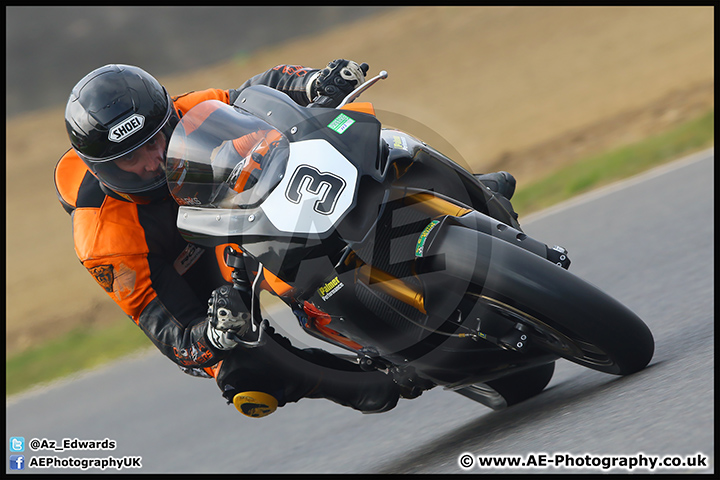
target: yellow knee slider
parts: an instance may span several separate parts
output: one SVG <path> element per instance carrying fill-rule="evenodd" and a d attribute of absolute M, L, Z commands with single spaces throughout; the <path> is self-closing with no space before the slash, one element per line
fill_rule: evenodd
<path fill-rule="evenodd" d="M 233 403 L 237 410 L 244 415 L 254 418 L 258 418 L 266 416 L 272 413 L 277 409 L 278 403 L 277 399 L 271 395 L 263 392 L 253 391 L 237 393 L 233 398 Z"/>

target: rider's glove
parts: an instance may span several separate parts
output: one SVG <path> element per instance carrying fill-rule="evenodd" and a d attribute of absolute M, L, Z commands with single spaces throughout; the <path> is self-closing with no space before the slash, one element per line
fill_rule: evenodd
<path fill-rule="evenodd" d="M 238 290 L 231 285 L 224 285 L 212 291 L 212 295 L 208 302 L 208 327 L 207 336 L 213 346 L 221 350 L 229 350 L 235 347 L 238 343 L 236 339 L 242 337 L 250 327 L 250 314 Z"/>
<path fill-rule="evenodd" d="M 366 74 L 369 68 L 368 64 L 364 63 L 359 65 L 356 62 L 342 59 L 336 59 L 328 64 L 326 68 L 315 73 L 308 83 L 306 92 L 311 102 L 315 101 L 314 105 L 326 107 L 337 107 L 343 99 L 358 86 L 364 83 Z"/>

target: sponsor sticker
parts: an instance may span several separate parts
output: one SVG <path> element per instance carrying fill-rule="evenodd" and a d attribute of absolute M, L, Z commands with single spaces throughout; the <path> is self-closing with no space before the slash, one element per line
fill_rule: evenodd
<path fill-rule="evenodd" d="M 418 257 L 423 257 L 425 243 L 429 234 L 432 230 L 439 223 L 439 220 L 434 220 L 428 225 L 427 225 L 419 237 L 416 245 L 415 256 Z"/>
<path fill-rule="evenodd" d="M 400 136 L 393 136 L 393 148 L 397 148 L 402 149 L 408 151 L 408 147 L 407 142 L 405 138 Z"/>
<path fill-rule="evenodd" d="M 319 288 L 318 292 L 322 299 L 326 301 L 338 291 L 345 286 L 344 285 L 337 276 Z"/>
<path fill-rule="evenodd" d="M 133 115 L 121 121 L 109 129 L 108 140 L 118 143 L 121 142 L 143 128 L 145 117 L 139 114 L 133 114 Z"/>
<path fill-rule="evenodd" d="M 175 269 L 180 275 L 184 275 L 195 263 L 204 252 L 204 249 L 192 244 L 187 244 L 186 248 L 181 253 L 175 260 L 173 265 Z"/>
<path fill-rule="evenodd" d="M 344 114 L 339 114 L 331 123 L 326 126 L 339 134 L 343 134 L 351 125 L 355 123 L 355 120 Z"/>
<path fill-rule="evenodd" d="M 175 199 L 178 204 L 183 205 L 202 205 L 202 202 L 196 197 L 186 197 L 180 198 L 176 197 Z"/>

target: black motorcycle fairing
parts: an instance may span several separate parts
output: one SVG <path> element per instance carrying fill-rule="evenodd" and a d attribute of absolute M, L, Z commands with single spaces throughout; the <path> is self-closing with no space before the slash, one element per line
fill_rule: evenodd
<path fill-rule="evenodd" d="M 516 219 L 489 190 L 485 187 L 467 170 L 442 153 L 407 133 L 393 129 L 383 129 L 381 133 L 383 140 L 390 148 L 387 162 L 392 168 L 390 173 L 395 175 L 394 186 L 407 186 L 417 190 L 423 190 L 441 194 L 516 229 L 522 231 Z"/>
<path fill-rule="evenodd" d="M 467 339 L 457 340 L 458 325 L 451 321 L 470 280 L 446 276 L 443 272 L 417 268 L 427 259 L 417 255 L 418 236 L 433 222 L 451 222 L 453 217 L 436 217 L 406 199 L 419 194 L 437 198 L 461 211 L 467 205 L 487 209 L 489 197 L 470 173 L 417 139 L 396 130 L 381 131 L 379 122 L 370 114 L 298 107 L 285 95 L 271 89 L 255 88 L 240 96 L 235 106 L 202 103 L 188 112 L 171 140 L 169 178 L 181 205 L 177 225 L 189 241 L 211 247 L 227 243 L 238 243 L 248 256 L 291 286 L 297 301 L 310 301 L 331 316 L 331 329 L 395 362 L 419 359 L 467 350 L 468 369 L 479 373 L 478 358 L 487 354 L 484 349 L 499 350 L 491 344 L 469 344 Z M 233 191 L 232 180 L 243 159 L 217 164 L 216 150 L 222 143 L 253 131 L 275 129 L 282 133 L 279 143 L 269 152 L 255 183 L 248 191 Z M 328 184 L 331 190 L 333 181 L 352 194 L 332 225 L 291 223 L 284 226 L 270 217 L 293 203 L 293 195 L 312 191 L 315 179 Z M 320 152 L 334 160 L 323 164 L 321 157 L 304 157 L 298 153 Z M 387 286 L 397 283 L 404 298 L 396 298 Z M 308 208 L 329 210 L 328 205 L 309 202 Z M 206 187 L 205 195 L 179 193 Z M 424 304 L 413 301 L 412 296 L 427 294 Z M 350 317 L 364 319 L 359 322 L 346 322 Z M 332 292 L 325 291 L 327 286 L 337 283 Z M 455 376 L 441 381 L 456 381 Z"/>
<path fill-rule="evenodd" d="M 177 226 L 188 241 L 208 247 L 229 243 L 241 244 L 244 250 L 283 280 L 303 290 L 329 273 L 346 242 L 356 241 L 365 237 L 372 226 L 385 196 L 383 185 L 385 170 L 378 157 L 383 152 L 379 138 L 380 124 L 372 115 L 331 109 L 309 109 L 296 105 L 286 94 L 261 86 L 248 88 L 238 99 L 235 106 L 215 105 L 209 101 L 203 102 L 185 114 L 170 142 L 168 177 L 176 201 L 181 204 Z M 232 188 L 233 171 L 242 166 L 238 157 L 236 166 L 223 164 L 221 168 L 214 164 L 214 154 L 222 143 L 247 133 L 254 130 L 276 129 L 283 134 L 279 145 L 267 155 L 256 183 L 248 191 L 236 192 Z M 321 230 L 309 219 L 304 231 L 292 223 L 296 217 L 301 223 L 308 215 L 283 215 L 277 199 L 298 203 L 306 193 L 336 181 L 347 201 L 342 211 L 332 212 L 333 205 L 316 203 L 314 216 L 325 222 Z M 334 152 L 340 164 L 347 163 L 344 171 L 353 170 L 352 180 L 347 175 L 332 173 L 333 165 L 326 171 L 304 163 L 300 154 L 292 156 L 292 151 L 311 148 Z M 321 214 L 335 214 L 332 226 Z M 277 186 L 286 188 L 285 192 L 275 193 Z M 271 211 L 268 206 L 271 199 L 275 202 Z M 300 277 L 303 285 L 293 284 Z M 278 218 L 286 224 L 278 226 Z"/>
<path fill-rule="evenodd" d="M 208 246 L 237 242 L 250 260 L 290 285 L 289 294 L 279 294 L 295 313 L 306 332 L 354 352 L 367 367 L 386 369 L 412 383 L 414 377 L 435 384 L 480 395 L 477 384 L 524 372 L 545 372 L 541 382 L 513 393 L 515 401 L 540 392 L 553 373 L 547 366 L 559 357 L 608 373 L 627 374 L 645 367 L 652 356 L 654 345 L 650 331 L 634 314 L 601 292 L 546 259 L 548 247 L 524 234 L 512 213 L 468 171 L 422 141 L 396 129 L 382 129 L 375 116 L 344 110 L 300 107 L 283 94 L 267 87 L 252 87 L 243 91 L 231 109 L 238 115 L 253 116 L 280 132 L 287 145 L 287 155 L 270 181 L 258 176 L 256 185 L 265 185 L 268 192 L 253 203 L 220 183 L 214 174 L 197 175 L 208 182 L 215 199 L 198 207 L 182 204 L 177 225 L 188 240 Z M 220 192 L 232 196 L 230 204 L 216 201 Z"/>
<path fill-rule="evenodd" d="M 286 94 L 265 86 L 257 85 L 244 90 L 234 104 L 238 108 L 263 119 L 280 131 L 292 142 L 311 139 L 321 139 L 328 142 L 344 156 L 361 169 L 363 175 L 369 175 L 379 182 L 383 181 L 385 173 L 380 167 L 379 156 L 381 152 L 379 140 L 381 124 L 373 115 L 347 110 L 327 109 L 323 108 L 317 109 L 302 107 L 291 100 Z M 332 130 L 331 125 L 337 120 L 340 125 L 346 116 L 349 120 L 345 129 Z M 352 128 L 352 135 L 344 135 L 345 131 Z"/>

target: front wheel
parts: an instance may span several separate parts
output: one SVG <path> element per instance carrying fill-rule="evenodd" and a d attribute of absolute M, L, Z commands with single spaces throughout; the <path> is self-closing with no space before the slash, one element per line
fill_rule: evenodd
<path fill-rule="evenodd" d="M 614 299 L 597 288 L 536 254 L 484 233 L 460 226 L 448 226 L 438 235 L 428 251 L 428 255 L 443 259 L 443 269 L 446 274 L 468 282 L 467 287 L 488 310 L 520 325 L 532 344 L 586 367 L 612 374 L 625 375 L 642 370 L 650 361 L 654 352 L 654 341 L 651 332 L 638 316 Z"/>

